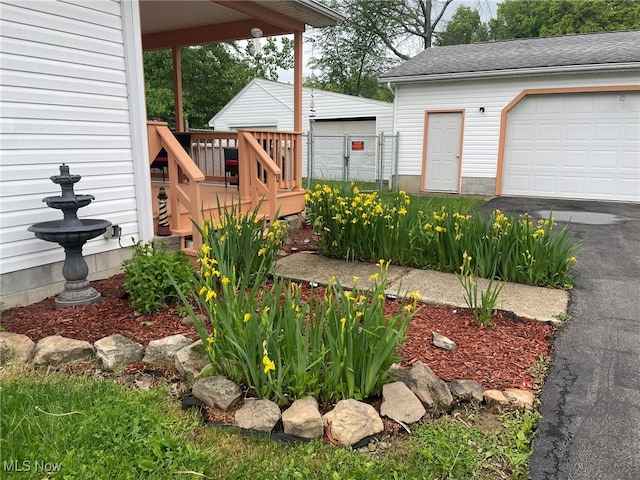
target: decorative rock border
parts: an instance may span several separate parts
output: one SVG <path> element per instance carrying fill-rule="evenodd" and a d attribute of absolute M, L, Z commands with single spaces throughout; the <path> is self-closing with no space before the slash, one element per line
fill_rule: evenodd
<path fill-rule="evenodd" d="M 350 446 L 384 430 L 381 415 L 397 422 L 403 426 L 420 421 L 428 411 L 445 412 L 451 409 L 455 397 L 460 401 L 502 405 L 513 404 L 519 407 L 533 408 L 534 396 L 531 392 L 519 389 L 485 390 L 479 383 L 469 380 L 457 380 L 448 384 L 438 378 L 428 366 L 418 360 L 409 371 L 395 364 L 389 373 L 399 381 L 384 385 L 380 414 L 369 404 L 351 399 L 339 401 L 332 410 L 322 416 L 316 399 L 309 397 L 294 401 L 291 406 L 283 411 L 272 401 L 261 399 L 243 399 L 240 386 L 222 376 L 199 377 L 200 373 L 209 363 L 201 341 L 194 342 L 183 335 L 174 335 L 150 342 L 146 349 L 140 344 L 119 334 L 105 337 L 93 343 L 57 336 L 46 337 L 35 343 L 28 336 L 7 332 L 0 332 L 0 366 L 11 362 L 58 366 L 73 362 L 101 360 L 103 370 L 110 371 L 137 361 L 160 367 L 175 366 L 187 383 L 192 385 L 192 395 L 210 407 L 226 410 L 243 402 L 235 414 L 235 425 L 240 428 L 260 432 L 271 433 L 278 422 L 282 421 L 284 433 L 304 439 L 320 438 L 325 434 L 331 443 Z"/>

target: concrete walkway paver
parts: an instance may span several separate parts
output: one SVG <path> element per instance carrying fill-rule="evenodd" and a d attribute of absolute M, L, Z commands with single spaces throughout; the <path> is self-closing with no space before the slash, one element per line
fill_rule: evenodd
<path fill-rule="evenodd" d="M 371 285 L 370 276 L 379 271 L 379 266 L 373 263 L 349 262 L 312 253 L 300 252 L 279 259 L 276 265 L 276 273 L 282 276 L 296 281 L 313 282 L 326 286 L 331 276 L 335 276 L 343 287 L 350 289 L 353 285 L 353 276 L 359 277 L 358 288 L 368 289 Z M 463 288 L 455 274 L 407 268 L 390 265 L 388 272 L 388 280 L 387 293 L 404 295 L 412 291 L 418 291 L 420 302 L 456 307 L 466 307 Z M 567 312 L 569 294 L 565 291 L 506 282 L 498 298 L 497 306 L 501 309 L 512 311 L 521 316 L 551 322 L 556 322 L 558 316 Z M 484 279 L 478 279 L 479 290 L 485 289 L 488 281 Z"/>

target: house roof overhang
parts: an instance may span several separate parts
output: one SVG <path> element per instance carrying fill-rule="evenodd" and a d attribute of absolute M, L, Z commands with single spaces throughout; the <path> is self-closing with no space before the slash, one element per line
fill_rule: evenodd
<path fill-rule="evenodd" d="M 507 40 L 435 47 L 427 49 L 381 76 L 380 81 L 387 83 L 428 82 L 451 80 L 496 78 L 579 73 L 584 72 L 607 72 L 637 69 L 640 64 L 640 30 L 605 32 L 548 37 Z"/>
<path fill-rule="evenodd" d="M 305 30 L 306 25 L 321 27 L 334 25 L 344 19 L 341 15 L 313 0 L 232 1 L 228 0 L 139 0 L 143 50 L 148 50 L 172 48 L 191 45 L 200 45 L 251 38 L 251 30 L 256 27 L 261 29 L 264 36 L 283 35 Z"/>
<path fill-rule="evenodd" d="M 402 84 L 415 83 L 430 83 L 448 81 L 479 80 L 484 80 L 500 78 L 510 78 L 545 75 L 562 75 L 586 73 L 627 72 L 640 72 L 640 62 L 628 62 L 630 63 L 610 64 L 576 65 L 560 67 L 547 67 L 482 71 L 447 73 L 439 74 L 421 75 L 387 76 L 379 79 L 380 83 Z"/>

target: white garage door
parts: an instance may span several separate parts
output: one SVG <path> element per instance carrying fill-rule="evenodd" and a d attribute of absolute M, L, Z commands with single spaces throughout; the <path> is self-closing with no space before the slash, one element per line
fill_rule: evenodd
<path fill-rule="evenodd" d="M 628 201 L 640 201 L 640 92 L 619 92 L 615 93 L 600 93 L 533 95 L 524 98 L 509 112 L 505 149 L 503 181 L 503 194 L 507 195 Z"/>
<path fill-rule="evenodd" d="M 338 120 L 316 120 L 314 127 L 314 134 L 349 134 L 358 135 L 356 134 L 372 135 L 376 134 L 376 119 L 348 120 L 350 119 Z"/>
<path fill-rule="evenodd" d="M 317 120 L 314 125 L 314 171 L 319 173 L 323 178 L 344 181 L 348 179 L 357 181 L 372 182 L 379 180 L 380 176 L 376 160 L 377 142 L 375 118 L 364 118 L 360 119 L 353 119 Z"/>

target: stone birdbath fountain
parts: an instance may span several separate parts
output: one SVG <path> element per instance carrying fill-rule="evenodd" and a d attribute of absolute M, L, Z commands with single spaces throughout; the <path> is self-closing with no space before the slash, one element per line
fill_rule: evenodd
<path fill-rule="evenodd" d="M 75 195 L 73 185 L 81 179 L 81 175 L 70 175 L 68 166 L 63 163 L 60 167 L 60 175 L 50 177 L 53 182 L 61 186 L 62 195 L 43 198 L 49 207 L 62 210 L 64 216 L 62 220 L 55 220 L 37 223 L 30 226 L 28 230 L 34 233 L 36 237 L 46 241 L 56 242 L 64 248 L 65 256 L 62 272 L 66 281 L 64 291 L 59 294 L 55 301 L 55 308 L 77 305 L 85 305 L 100 302 L 102 298 L 100 293 L 92 287 L 87 279 L 88 271 L 88 266 L 82 255 L 82 248 L 87 241 L 104 233 L 112 225 L 109 221 L 97 219 L 78 219 L 77 210 L 88 205 L 94 199 L 94 195 Z"/>

